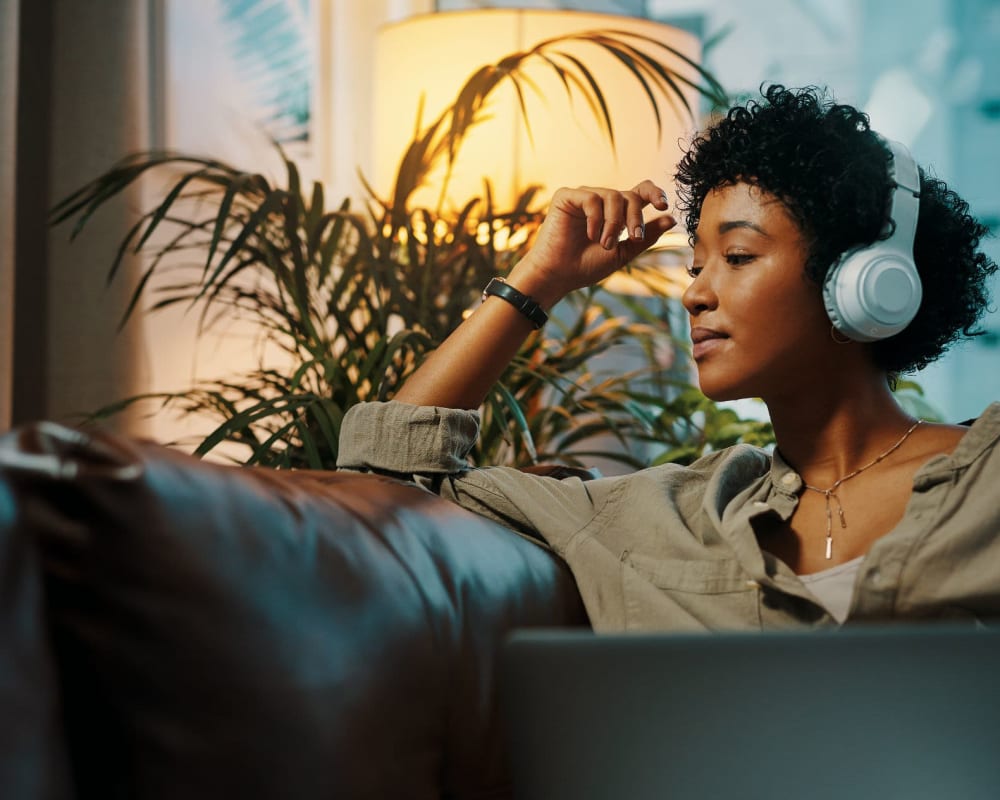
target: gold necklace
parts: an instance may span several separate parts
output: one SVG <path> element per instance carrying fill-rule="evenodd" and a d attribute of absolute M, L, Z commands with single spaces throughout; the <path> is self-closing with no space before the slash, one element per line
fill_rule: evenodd
<path fill-rule="evenodd" d="M 923 421 L 918 419 L 892 446 L 877 456 L 874 460 L 838 479 L 827 489 L 823 489 L 803 483 L 806 489 L 825 495 L 827 528 L 825 550 L 825 556 L 828 560 L 832 558 L 833 530 L 831 499 L 836 500 L 839 520 L 841 528 L 846 528 L 847 524 L 840 498 L 836 493 L 841 484 L 879 463 L 899 448 Z"/>

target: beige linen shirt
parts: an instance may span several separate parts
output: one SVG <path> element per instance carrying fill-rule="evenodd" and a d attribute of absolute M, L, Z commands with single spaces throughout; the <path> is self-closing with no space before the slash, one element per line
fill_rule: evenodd
<path fill-rule="evenodd" d="M 389 403 L 355 405 L 345 416 L 341 433 L 338 467 L 406 475 L 464 507 L 545 542 L 566 561 L 574 575 L 594 628 L 598 631 L 764 629 L 826 627 L 838 624 L 787 565 L 758 546 L 753 521 L 770 514 L 788 520 L 795 509 L 804 484 L 779 455 L 742 444 L 706 456 L 689 466 L 663 465 L 624 476 L 587 481 L 541 477 L 504 467 L 470 469 L 465 459 L 479 431 L 477 412 Z M 1000 620 L 1000 402 L 984 411 L 951 454 L 932 457 L 914 476 L 912 495 L 900 524 L 872 545 L 858 571 L 846 622 L 937 619 Z"/>

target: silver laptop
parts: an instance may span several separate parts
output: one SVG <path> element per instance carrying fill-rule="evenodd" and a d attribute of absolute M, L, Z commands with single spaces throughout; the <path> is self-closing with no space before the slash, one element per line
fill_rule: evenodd
<path fill-rule="evenodd" d="M 809 800 L 998 800 L 1000 796 L 1000 632 L 970 629 L 897 627 L 846 629 L 824 633 L 665 635 L 595 635 L 584 631 L 516 631 L 504 647 L 501 680 L 516 800 L 696 800 L 805 798 Z"/>

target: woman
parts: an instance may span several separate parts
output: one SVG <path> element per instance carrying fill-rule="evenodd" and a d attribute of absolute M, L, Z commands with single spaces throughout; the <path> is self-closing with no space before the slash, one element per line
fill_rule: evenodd
<path fill-rule="evenodd" d="M 901 332 L 871 342 L 849 339 L 822 289 L 827 273 L 845 251 L 891 237 L 906 215 L 887 221 L 890 200 L 907 197 L 893 153 L 857 109 L 832 103 L 816 89 L 790 90 L 773 85 L 761 99 L 736 108 L 697 139 L 678 167 L 679 196 L 693 244 L 692 282 L 684 295 L 702 392 L 715 401 L 760 396 L 768 406 L 777 441 L 774 455 L 743 445 L 708 455 L 689 467 L 670 465 L 597 481 L 545 479 L 504 468 L 468 469 L 464 459 L 478 430 L 475 410 L 543 313 L 501 287 L 414 374 L 392 402 L 359 405 L 345 417 L 339 466 L 409 474 L 458 503 L 546 541 L 572 568 L 595 629 L 774 628 L 931 617 L 1000 618 L 1000 505 L 992 494 L 1000 471 L 1000 404 L 992 404 L 970 428 L 916 421 L 896 404 L 889 386 L 897 373 L 922 368 L 973 327 L 987 305 L 985 281 L 997 267 L 976 249 L 985 229 L 969 216 L 967 205 L 940 181 L 912 171 L 920 193 L 913 256 L 924 293 L 915 317 Z M 508 276 L 506 283 L 547 310 L 571 290 L 599 281 L 629 261 L 676 223 L 666 212 L 643 221 L 643 209 L 668 210 L 662 188 L 647 180 L 630 190 L 559 189 L 533 248 Z"/>

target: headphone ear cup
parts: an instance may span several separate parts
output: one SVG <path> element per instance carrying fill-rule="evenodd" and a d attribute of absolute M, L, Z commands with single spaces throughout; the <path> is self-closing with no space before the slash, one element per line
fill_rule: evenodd
<path fill-rule="evenodd" d="M 918 311 L 922 297 L 921 282 L 915 264 L 898 251 L 877 246 L 847 252 L 829 271 L 823 287 L 824 304 L 831 322 L 838 331 L 855 341 L 868 342 L 887 338 L 901 332 L 912 320 Z"/>
<path fill-rule="evenodd" d="M 919 212 L 920 182 L 919 169 L 906 147 L 897 142 L 883 140 L 891 155 L 889 162 L 889 177 L 893 185 L 885 229 L 888 237 L 869 246 L 847 251 L 829 270 L 823 286 L 824 301 L 829 318 L 837 330 L 851 339 L 866 342 L 888 338 L 902 331 L 916 315 L 922 299 L 921 279 L 913 259 L 913 251 Z"/>
<path fill-rule="evenodd" d="M 853 339 L 850 334 L 838 301 L 836 287 L 840 279 L 839 273 L 845 263 L 853 254 L 858 253 L 856 248 L 843 254 L 831 267 L 828 271 L 823 286 L 823 299 L 828 318 L 835 329 L 846 336 Z"/>

